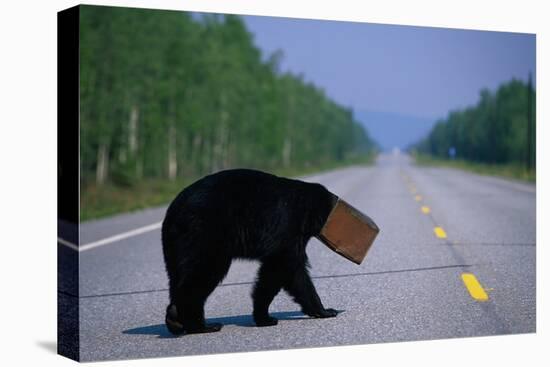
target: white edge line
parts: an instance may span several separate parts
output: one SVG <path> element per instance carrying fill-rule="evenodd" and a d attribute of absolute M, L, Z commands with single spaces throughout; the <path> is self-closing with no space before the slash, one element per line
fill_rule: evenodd
<path fill-rule="evenodd" d="M 63 239 L 64 238 L 57 237 L 58 243 L 59 243 L 73 250 L 78 251 L 78 246 L 68 241 Z"/>
<path fill-rule="evenodd" d="M 92 242 L 79 246 L 76 245 L 68 241 L 58 237 L 58 242 L 76 251 L 81 252 L 102 246 L 127 238 L 151 231 L 160 228 L 163 222 L 158 222 L 150 225 L 145 226 L 128 231 L 96 241 Z"/>

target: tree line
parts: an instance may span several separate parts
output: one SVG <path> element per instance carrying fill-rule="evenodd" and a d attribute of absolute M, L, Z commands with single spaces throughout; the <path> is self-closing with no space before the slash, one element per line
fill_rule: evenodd
<path fill-rule="evenodd" d="M 487 89 L 483 89 L 480 94 L 478 103 L 474 106 L 450 112 L 446 118 L 438 121 L 427 137 L 411 148 L 416 151 L 442 158 L 457 158 L 484 163 L 497 164 L 511 163 L 525 166 L 530 169 L 535 167 L 536 148 L 535 143 L 535 92 L 529 75 L 528 83 L 515 79 L 501 85 L 493 92 Z"/>
<path fill-rule="evenodd" d="M 80 140 L 81 178 L 84 183 L 129 185 L 144 178 L 164 178 L 173 180 L 179 177 L 196 176 L 231 167 L 247 167 L 265 169 L 315 167 L 368 154 L 375 146 L 367 132 L 354 118 L 352 110 L 334 103 L 319 87 L 305 81 L 303 76 L 280 71 L 282 52 L 278 51 L 263 59 L 242 19 L 233 15 L 204 15 L 181 12 L 108 7 L 82 6 L 80 18 Z"/>

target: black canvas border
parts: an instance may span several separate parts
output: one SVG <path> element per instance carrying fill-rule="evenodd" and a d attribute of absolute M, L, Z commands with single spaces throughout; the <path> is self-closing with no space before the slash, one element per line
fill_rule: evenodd
<path fill-rule="evenodd" d="M 57 315 L 58 327 L 57 354 L 79 361 L 79 254 L 78 250 L 79 238 L 79 41 L 80 7 L 76 6 L 57 13 L 57 115 L 58 193 L 57 207 L 58 213 L 58 249 L 57 260 L 58 288 L 57 292 L 58 306 Z"/>

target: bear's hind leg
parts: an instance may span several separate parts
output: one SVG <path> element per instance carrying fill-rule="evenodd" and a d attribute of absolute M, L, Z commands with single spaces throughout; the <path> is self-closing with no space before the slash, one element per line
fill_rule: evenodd
<path fill-rule="evenodd" d="M 174 303 L 170 303 L 172 304 L 169 304 L 166 310 L 165 323 L 169 331 L 174 335 L 180 335 L 184 333 L 183 325 L 178 321 L 178 317 L 176 305 Z"/>
<path fill-rule="evenodd" d="M 204 316 L 204 304 L 207 298 L 199 297 L 195 293 L 187 291 L 181 297 L 179 296 L 176 304 L 177 312 L 177 324 L 181 326 L 182 334 L 206 333 L 219 331 L 222 327 L 222 325 L 218 323 L 206 324 Z"/>
<path fill-rule="evenodd" d="M 176 299 L 175 309 L 176 322 L 170 325 L 168 320 L 171 306 L 168 307 L 167 314 L 167 325 L 170 331 L 170 327 L 175 325 L 176 334 L 183 334 L 206 333 L 219 331 L 222 327 L 222 324 L 216 323 L 206 324 L 204 316 L 204 306 L 208 297 L 225 276 L 230 266 L 230 260 L 220 261 L 216 264 L 212 264 L 196 266 L 195 271 L 187 273 L 184 279 L 178 288 Z M 178 326 L 181 326 L 181 333 L 177 332 L 179 330 Z"/>

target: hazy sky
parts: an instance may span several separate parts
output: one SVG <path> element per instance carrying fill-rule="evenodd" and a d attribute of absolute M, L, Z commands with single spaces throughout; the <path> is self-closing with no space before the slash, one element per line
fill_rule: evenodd
<path fill-rule="evenodd" d="M 266 55 L 278 49 L 285 53 L 282 69 L 304 74 L 306 80 L 311 81 L 325 90 L 327 94 L 341 104 L 352 107 L 356 111 L 381 111 L 413 116 L 426 119 L 444 117 L 450 110 L 476 103 L 481 88 L 487 87 L 494 90 L 499 84 L 514 77 L 526 80 L 530 70 L 535 74 L 535 35 L 526 34 L 385 25 L 361 23 L 309 20 L 267 17 L 244 16 L 247 27 L 254 35 L 255 42 Z"/>

